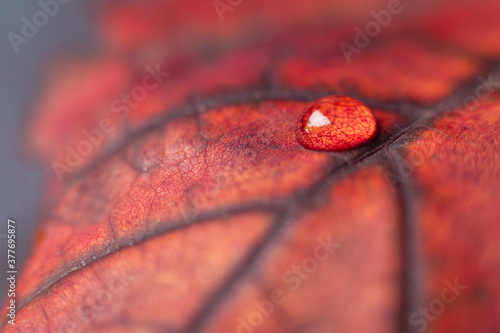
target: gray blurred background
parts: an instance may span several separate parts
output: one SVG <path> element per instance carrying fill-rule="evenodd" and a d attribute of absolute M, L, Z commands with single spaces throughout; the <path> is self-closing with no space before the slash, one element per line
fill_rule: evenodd
<path fill-rule="evenodd" d="M 22 138 L 26 135 L 28 120 L 32 113 L 32 109 L 43 85 L 41 74 L 44 65 L 50 57 L 56 53 L 72 51 L 87 53 L 92 51 L 92 37 L 94 33 L 86 20 L 91 6 L 89 1 L 82 3 L 73 1 L 61 6 L 59 12 L 53 17 L 49 17 L 48 21 L 28 43 L 19 45 L 19 53 L 15 53 L 8 36 L 9 31 L 21 35 L 24 15 L 31 20 L 34 14 L 41 9 L 38 1 L 3 0 L 0 4 L 0 140 L 0 172 L 0 271 L 0 301 L 3 306 L 7 296 L 6 288 L 7 254 L 7 218 L 16 220 L 16 260 L 18 275 L 22 273 L 25 260 L 31 250 L 32 235 L 37 222 L 38 203 L 44 187 L 44 166 L 26 152 Z"/>

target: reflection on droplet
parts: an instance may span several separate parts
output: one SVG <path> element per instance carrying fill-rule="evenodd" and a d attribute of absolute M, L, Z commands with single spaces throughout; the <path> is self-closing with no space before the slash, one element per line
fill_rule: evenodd
<path fill-rule="evenodd" d="M 332 123 L 327 117 L 322 114 L 320 110 L 315 110 L 311 115 L 308 120 L 305 130 L 307 131 L 305 132 L 310 132 L 312 127 L 320 127 L 332 124 Z"/>
<path fill-rule="evenodd" d="M 319 99 L 308 105 L 299 119 L 296 134 L 297 141 L 305 148 L 313 150 L 341 151 L 357 147 L 369 141 L 374 137 L 376 130 L 376 122 L 370 110 L 360 102 L 349 97 L 341 96 L 328 96 Z"/>

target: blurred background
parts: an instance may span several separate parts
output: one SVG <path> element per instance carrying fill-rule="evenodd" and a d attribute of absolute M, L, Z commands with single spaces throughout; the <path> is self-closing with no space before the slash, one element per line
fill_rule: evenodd
<path fill-rule="evenodd" d="M 0 210 L 1 214 L 0 227 L 0 266 L 4 271 L 7 261 L 7 218 L 16 220 L 17 232 L 16 252 L 17 256 L 18 272 L 22 272 L 22 265 L 30 250 L 33 230 L 37 216 L 37 209 L 43 189 L 45 176 L 42 165 L 26 148 L 25 143 L 27 125 L 32 114 L 35 101 L 41 92 L 43 81 L 44 66 L 58 50 L 79 50 L 84 53 L 92 51 L 92 28 L 85 19 L 88 7 L 75 2 L 62 6 L 60 12 L 51 19 L 44 28 L 39 31 L 35 37 L 26 44 L 21 44 L 18 53 L 15 52 L 8 37 L 9 32 L 19 33 L 23 24 L 22 18 L 31 16 L 40 9 L 37 2 L 8 0 L 0 2 L 0 102 L 2 106 L 0 113 L 0 171 Z M 3 277 L 0 281 L 0 301 L 3 302 L 6 296 L 5 289 L 7 282 Z"/>

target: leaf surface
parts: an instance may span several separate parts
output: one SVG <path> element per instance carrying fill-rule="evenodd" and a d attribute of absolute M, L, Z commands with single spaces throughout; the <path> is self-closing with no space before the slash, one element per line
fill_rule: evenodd
<path fill-rule="evenodd" d="M 4 331 L 209 332 L 365 332 L 416 331 L 424 325 L 428 332 L 493 331 L 498 324 L 500 305 L 497 281 L 500 274 L 499 161 L 500 95 L 492 90 L 477 96 L 479 76 L 497 75 L 495 41 L 476 32 L 487 28 L 500 32 L 498 24 L 474 20 L 456 21 L 461 10 L 485 11 L 485 3 L 463 2 L 457 10 L 450 2 L 425 5 L 426 19 L 420 22 L 420 11 L 408 9 L 348 63 L 337 45 L 352 41 L 361 10 L 346 10 L 340 2 L 314 1 L 304 12 L 288 4 L 277 22 L 268 17 L 284 8 L 277 2 L 258 14 L 265 2 L 245 3 L 228 13 L 228 26 L 221 28 L 214 8 L 180 3 L 184 19 L 174 19 L 162 0 L 149 7 L 137 1 L 107 4 L 102 10 L 99 24 L 107 49 L 93 59 L 69 58 L 42 96 L 32 126 L 31 146 L 48 164 L 66 161 L 67 146 L 75 148 L 105 117 L 115 126 L 59 181 L 51 175 L 34 249 L 18 284 L 18 310 L 16 327 L 4 323 Z M 347 95 L 358 99 L 372 110 L 378 126 L 376 137 L 366 146 L 338 153 L 305 150 L 294 138 L 298 117 L 309 102 L 330 94 Z M 123 94 L 130 94 L 156 66 L 169 74 L 121 119 L 110 107 Z M 466 286 L 432 321 L 412 322 L 420 308 L 429 308 L 447 286 L 446 281 Z M 244 28 L 260 20 L 271 31 L 265 41 L 257 39 Z M 469 23 L 477 34 L 460 35 L 450 30 L 450 25 L 469 32 Z M 476 103 L 470 108 L 468 96 L 476 96 Z M 485 2 L 498 11 L 497 2 Z M 420 38 L 405 38 L 409 33 Z"/>

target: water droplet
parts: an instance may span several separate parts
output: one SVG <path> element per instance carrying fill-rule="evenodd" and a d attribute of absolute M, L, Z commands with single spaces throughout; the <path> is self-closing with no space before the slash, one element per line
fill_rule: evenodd
<path fill-rule="evenodd" d="M 319 99 L 308 105 L 299 119 L 296 134 L 297 140 L 304 148 L 314 150 L 341 151 L 357 147 L 369 141 L 374 137 L 376 130 L 376 122 L 370 110 L 360 102 L 349 97 L 341 96 L 327 96 Z"/>

